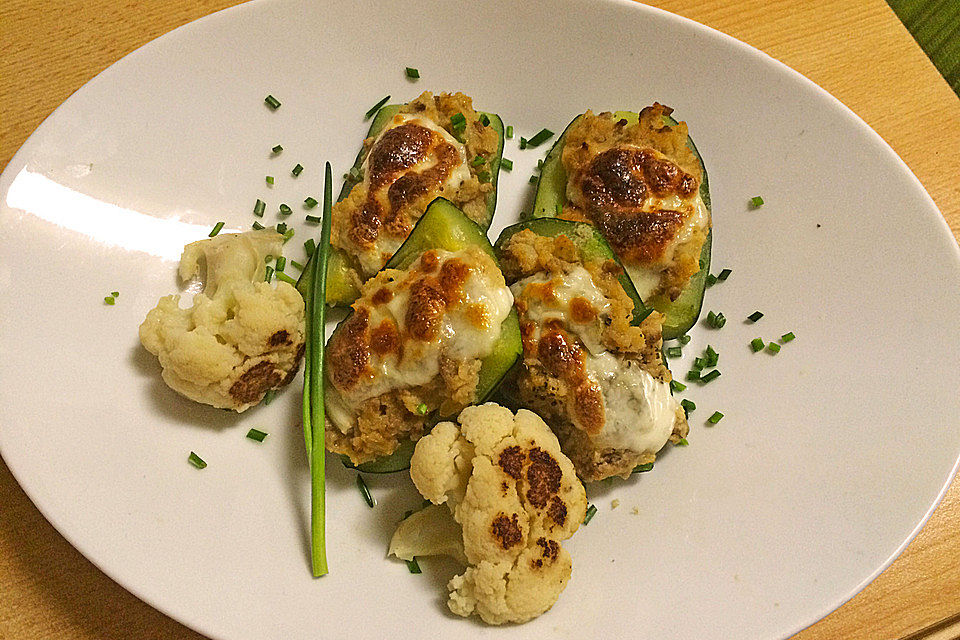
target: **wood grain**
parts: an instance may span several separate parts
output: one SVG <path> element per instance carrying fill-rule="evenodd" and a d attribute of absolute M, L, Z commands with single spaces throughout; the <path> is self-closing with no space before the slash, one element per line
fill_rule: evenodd
<path fill-rule="evenodd" d="M 917 175 L 940 208 L 956 237 L 960 234 L 960 102 L 883 0 L 853 0 L 843 3 L 820 0 L 659 0 L 653 4 L 716 28 L 750 44 L 793 67 L 831 92 L 879 132 Z M 93 76 L 130 51 L 183 24 L 235 3 L 230 0 L 157 0 L 140 2 L 109 0 L 4 0 L 0 7 L 0 166 L 5 166 L 24 140 L 56 107 Z M 111 581 L 76 551 L 41 516 L 16 483 L 6 466 L 0 464 L 0 585 L 0 638 L 111 640 L 134 638 L 198 640 L 202 637 L 152 609 Z M 943 503 L 903 555 L 882 575 L 846 605 L 794 638 L 800 640 L 895 638 L 918 633 L 938 639 L 951 624 L 935 626 L 960 612 L 960 531 L 954 526 L 960 517 L 960 483 L 954 482 Z"/>

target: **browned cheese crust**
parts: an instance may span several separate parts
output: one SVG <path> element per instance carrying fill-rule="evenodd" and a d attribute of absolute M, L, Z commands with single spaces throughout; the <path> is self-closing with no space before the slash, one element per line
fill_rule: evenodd
<path fill-rule="evenodd" d="M 673 195 L 686 199 L 697 194 L 702 176 L 701 164 L 686 144 L 688 133 L 686 122 L 673 126 L 662 125 L 662 116 L 671 114 L 672 109 L 657 103 L 640 111 L 639 123 L 631 125 L 607 112 L 596 114 L 589 111 L 567 131 L 561 159 L 568 176 L 568 202 L 560 217 L 592 223 L 598 228 L 624 263 L 647 268 L 665 268 L 658 293 L 664 293 L 674 300 L 691 277 L 699 270 L 699 254 L 706 237 L 705 231 L 698 233 L 676 248 L 675 259 L 668 262 L 665 252 L 688 218 L 684 213 L 658 206 L 656 201 Z"/>
<path fill-rule="evenodd" d="M 561 321 L 548 322 L 541 330 L 537 341 L 535 326 L 526 316 L 528 295 L 549 296 L 548 286 L 530 285 L 515 302 L 519 314 L 523 349 L 523 366 L 518 369 L 513 380 L 501 388 L 515 406 L 523 406 L 540 414 L 558 436 L 563 451 L 571 460 L 584 481 L 594 481 L 615 475 L 627 477 L 637 465 L 654 461 L 654 454 L 633 452 L 625 449 L 598 448 L 590 438 L 604 427 L 604 409 L 601 390 L 587 377 L 584 366 L 585 350 L 578 337 L 565 329 Z M 653 311 L 639 326 L 632 325 L 633 302 L 617 279 L 622 270 L 614 260 L 583 262 L 575 244 L 567 236 L 543 237 L 530 230 L 523 230 L 513 236 L 504 248 L 502 265 L 507 281 L 511 283 L 539 272 L 560 275 L 568 273 L 577 265 L 584 267 L 610 303 L 610 315 L 601 335 L 602 346 L 622 359 L 632 359 L 656 379 L 669 383 L 671 376 L 660 355 L 663 315 Z M 688 426 L 682 409 L 678 412 L 671 441 L 675 442 L 687 434 Z M 577 417 L 579 428 L 574 424 L 573 416 Z"/>

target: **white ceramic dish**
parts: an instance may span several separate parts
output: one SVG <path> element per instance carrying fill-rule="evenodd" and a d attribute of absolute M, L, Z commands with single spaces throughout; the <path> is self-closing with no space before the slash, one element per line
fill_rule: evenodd
<path fill-rule="evenodd" d="M 903 163 L 861 120 L 819 88 L 767 56 L 713 30 L 631 2 L 576 0 L 372 3 L 265 0 L 227 10 L 176 30 L 114 64 L 64 103 L 25 144 L 0 178 L 0 377 L 0 447 L 5 460 L 32 500 L 65 537 L 116 581 L 159 609 L 215 639 L 421 637 L 446 635 L 579 638 L 585 628 L 597 637 L 782 638 L 830 612 L 878 574 L 921 526 L 954 472 L 960 448 L 956 281 L 960 275 L 957 246 L 931 200 Z M 235 229 L 249 228 L 256 197 L 275 207 L 321 193 L 321 163 L 329 158 L 339 174 L 349 166 L 366 129 L 361 113 L 385 94 L 406 100 L 426 90 L 463 90 L 528 137 L 544 126 L 557 131 L 583 109 L 634 108 L 661 100 L 689 123 L 710 171 L 715 220 L 714 269 L 732 268 L 730 280 L 708 291 L 706 309 L 722 310 L 730 321 L 719 333 L 699 325 L 678 372 L 709 342 L 721 352 L 721 379 L 685 394 L 696 401 L 689 447 L 667 452 L 652 473 L 589 492 L 600 513 L 568 543 L 574 558 L 574 578 L 554 609 L 529 625 L 492 630 L 451 616 L 442 605 L 442 586 L 453 567 L 429 560 L 421 577 L 383 556 L 398 515 L 418 500 L 402 476 L 367 478 L 380 504 L 370 511 L 356 493 L 352 473 L 329 460 L 329 577 L 310 579 L 306 551 L 308 482 L 294 386 L 271 405 L 237 416 L 185 402 L 160 383 L 157 363 L 138 346 L 136 327 L 157 298 L 176 289 L 175 262 L 184 243 L 203 236 L 218 219 Z M 531 200 L 528 178 L 545 149 L 518 151 L 515 138 L 506 148 L 515 170 L 503 175 L 493 237 Z M 792 329 L 798 337 L 777 356 L 751 353 L 747 343 L 758 335 L 770 340 Z M 287 255 L 297 258 L 309 227 L 299 223 Z M 251 426 L 271 433 L 262 445 L 244 438 Z M 210 465 L 199 472 L 185 462 L 192 449 Z M 405 65 L 419 67 L 423 79 L 413 84 L 402 75 Z M 727 415 L 717 427 L 703 426 L 715 408 Z M 269 92 L 284 103 L 275 113 L 262 104 Z M 767 315 L 755 326 L 741 320 L 757 308 Z M 761 210 L 746 207 L 754 194 L 767 200 Z M 115 307 L 101 301 L 113 289 L 121 292 Z M 297 161 L 307 168 L 297 180 L 288 173 Z M 268 151 L 279 142 L 286 150 L 276 159 Z M 263 176 L 279 176 L 271 190 Z"/>

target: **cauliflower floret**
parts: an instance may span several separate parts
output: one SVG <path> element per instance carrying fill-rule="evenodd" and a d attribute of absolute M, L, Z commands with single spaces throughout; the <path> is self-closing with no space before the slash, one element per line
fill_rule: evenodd
<path fill-rule="evenodd" d="M 206 264 L 206 285 L 203 292 L 196 295 L 191 308 L 179 308 L 180 295 L 165 296 L 147 315 L 139 330 L 141 344 L 160 359 L 163 379 L 171 388 L 190 399 L 217 407 L 241 412 L 260 402 L 267 390 L 282 386 L 294 377 L 304 352 L 304 302 L 297 290 L 286 282 L 278 282 L 276 288 L 263 281 L 266 255 L 280 256 L 283 238 L 272 229 L 238 234 L 227 234 L 186 245 L 181 259 L 180 274 L 185 280 L 197 274 L 201 258 Z"/>
<path fill-rule="evenodd" d="M 538 415 L 523 409 L 514 414 L 506 408 L 490 403 L 464 409 L 458 419 L 459 427 L 449 422 L 438 424 L 431 433 L 418 442 L 411 463 L 411 476 L 421 494 L 435 504 L 446 504 L 461 529 L 464 554 L 469 565 L 465 572 L 449 581 L 449 608 L 461 617 L 476 613 L 488 624 L 522 623 L 541 615 L 555 603 L 571 575 L 571 557 L 559 544 L 575 533 L 586 513 L 586 495 L 568 458 L 562 454 L 556 437 Z M 410 544 L 404 546 L 396 537 L 390 546 L 416 556 Z M 401 525 L 398 535 L 416 535 L 412 528 Z"/>

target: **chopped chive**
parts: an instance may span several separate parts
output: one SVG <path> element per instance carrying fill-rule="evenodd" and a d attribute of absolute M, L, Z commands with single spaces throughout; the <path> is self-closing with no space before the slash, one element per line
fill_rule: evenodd
<path fill-rule="evenodd" d="M 354 182 L 361 182 L 363 179 L 362 169 L 359 167 L 351 167 L 348 173 L 349 179 Z"/>
<path fill-rule="evenodd" d="M 305 251 L 308 256 L 312 256 L 314 252 L 316 245 L 314 239 L 311 238 L 304 242 L 303 244 Z"/>
<path fill-rule="evenodd" d="M 789 332 L 781 336 L 781 342 L 786 343 L 791 341 L 795 339 L 795 336 L 793 332 Z"/>
<path fill-rule="evenodd" d="M 703 383 L 708 383 L 717 378 L 721 376 L 721 371 L 714 369 L 701 377 L 700 381 Z"/>
<path fill-rule="evenodd" d="M 542 159 L 538 159 L 537 164 L 537 171 L 541 171 L 543 166 L 543 161 Z"/>
<path fill-rule="evenodd" d="M 279 214 L 282 215 L 288 215 L 292 213 L 292 209 L 286 204 L 282 202 L 279 206 Z"/>
<path fill-rule="evenodd" d="M 268 264 L 274 260 L 274 256 L 267 254 L 264 258 L 265 265 L 266 264 Z"/>
<path fill-rule="evenodd" d="M 714 326 L 717 316 L 715 312 L 711 310 L 708 313 L 706 321 L 709 326 Z"/>
<path fill-rule="evenodd" d="M 708 274 L 705 279 L 706 285 L 706 286 L 710 287 L 714 285 L 718 280 L 717 276 L 716 276 L 712 274 Z"/>
<path fill-rule="evenodd" d="M 770 342 L 767 346 L 767 350 L 771 352 L 773 354 L 777 354 L 781 350 L 781 346 L 778 344 L 774 342 Z"/>
<path fill-rule="evenodd" d="M 688 446 L 689 444 L 686 438 L 681 437 L 674 446 Z"/>
<path fill-rule="evenodd" d="M 290 228 L 283 233 L 283 241 L 284 243 L 290 240 L 295 234 L 295 230 L 292 228 Z"/>
<path fill-rule="evenodd" d="M 487 169 L 478 173 L 477 176 L 478 180 L 482 183 L 489 183 L 491 180 L 491 174 Z"/>
<path fill-rule="evenodd" d="M 280 108 L 281 104 L 275 97 L 271 95 L 267 95 L 265 99 L 265 103 L 273 110 Z"/>
<path fill-rule="evenodd" d="M 676 380 L 671 380 L 670 387 L 672 391 L 677 392 L 682 392 L 688 387 Z"/>
<path fill-rule="evenodd" d="M 265 393 L 263 399 L 263 403 L 265 406 L 270 404 L 276 396 L 276 390 L 272 389 L 268 389 Z"/>
<path fill-rule="evenodd" d="M 405 67 L 405 73 L 406 77 L 410 79 L 419 79 L 420 75 L 418 69 L 409 67 Z"/>
<path fill-rule="evenodd" d="M 544 128 L 533 136 L 527 143 L 529 147 L 534 147 L 538 146 L 544 142 L 552 137 L 554 133 L 548 129 Z"/>
<path fill-rule="evenodd" d="M 303 265 L 297 261 L 293 260 L 290 260 L 290 264 L 294 267 L 302 272 L 304 269 L 304 265 Z"/>
<path fill-rule="evenodd" d="M 265 211 L 265 203 L 259 199 L 257 199 L 253 210 L 254 215 L 259 216 L 257 217 L 262 217 Z"/>
<path fill-rule="evenodd" d="M 696 409 L 696 404 L 692 401 L 688 399 L 683 399 L 680 403 L 684 410 L 687 415 L 688 415 Z"/>
<path fill-rule="evenodd" d="M 276 257 L 276 263 L 275 267 L 276 271 L 280 272 L 284 270 L 286 263 L 286 258 L 282 256 Z"/>
<path fill-rule="evenodd" d="M 269 175 L 265 177 L 265 180 L 268 185 L 273 185 L 275 184 L 275 180 L 274 176 L 269 176 Z"/>
<path fill-rule="evenodd" d="M 531 175 L 528 181 L 531 184 L 537 184 L 538 180 L 538 177 L 535 175 Z"/>
<path fill-rule="evenodd" d="M 284 234 L 287 230 L 287 224 L 283 222 L 276 224 L 276 229 L 277 233 Z"/>
<path fill-rule="evenodd" d="M 677 338 L 678 342 L 682 345 L 684 345 L 688 344 L 691 340 L 691 336 L 688 334 L 684 334 Z"/>
<path fill-rule="evenodd" d="M 764 340 L 758 336 L 757 338 L 753 339 L 750 343 L 752 349 L 755 353 L 760 351 L 764 348 L 765 344 Z"/>
<path fill-rule="evenodd" d="M 378 112 L 383 105 L 385 105 L 390 98 L 390 95 L 387 95 L 379 101 L 364 114 L 364 120 L 368 119 Z"/>
<path fill-rule="evenodd" d="M 596 506 L 591 504 L 586 511 L 584 519 L 582 524 L 586 525 L 590 522 L 597 512 Z"/>
<path fill-rule="evenodd" d="M 207 463 L 195 453 L 196 452 L 191 451 L 188 457 L 188 461 L 194 466 L 199 469 L 207 468 Z"/>
<path fill-rule="evenodd" d="M 216 223 L 216 224 L 213 228 L 208 235 L 208 237 L 215 237 L 223 229 L 225 222 L 221 221 Z"/>
<path fill-rule="evenodd" d="M 651 471 L 655 464 L 651 462 L 649 463 L 640 464 L 633 469 L 631 473 L 642 473 Z"/>
<path fill-rule="evenodd" d="M 304 201 L 304 204 L 306 207 L 311 209 L 317 206 L 318 202 L 315 198 L 311 197 L 307 197 Z"/>
<path fill-rule="evenodd" d="M 757 208 L 763 205 L 765 200 L 760 196 L 755 196 L 750 199 L 750 203 L 753 208 Z"/>
<path fill-rule="evenodd" d="M 285 282 L 292 285 L 292 286 L 296 286 L 296 280 L 292 278 L 288 275 L 280 271 L 275 271 L 275 277 L 279 280 Z"/>
<path fill-rule="evenodd" d="M 715 367 L 718 363 L 719 354 L 715 351 L 711 345 L 708 345 L 706 349 L 706 367 Z"/>
<path fill-rule="evenodd" d="M 489 126 L 490 124 L 490 120 L 488 115 L 484 113 L 483 112 L 480 116 L 479 121 L 485 126 Z"/>
<path fill-rule="evenodd" d="M 693 366 L 699 371 L 708 366 L 708 361 L 706 357 L 696 357 Z"/>
<path fill-rule="evenodd" d="M 511 171 L 513 167 L 513 161 L 507 158 L 501 158 L 501 167 L 507 171 Z"/>
<path fill-rule="evenodd" d="M 114 297 L 114 298 L 119 297 L 120 293 L 117 291 L 113 291 L 110 295 Z M 791 337 L 790 339 L 792 339 L 792 333 L 791 335 L 790 333 Z"/>
<path fill-rule="evenodd" d="M 426 415 L 428 408 L 428 406 L 424 403 L 420 403 L 417 407 L 416 409 L 418 414 L 421 415 Z"/>
<path fill-rule="evenodd" d="M 282 146 L 278 144 L 272 148 L 272 152 L 275 154 L 279 154 L 283 151 L 283 147 Z"/>
<path fill-rule="evenodd" d="M 416 556 L 413 559 L 407 562 L 408 569 L 411 574 L 422 574 L 422 571 L 419 565 Z"/>
<path fill-rule="evenodd" d="M 747 318 L 750 322 L 754 323 L 763 317 L 764 313 L 756 311 L 747 316 Z"/>
<path fill-rule="evenodd" d="M 261 230 L 265 228 L 262 224 L 257 221 L 253 221 L 252 228 L 255 230 Z"/>
<path fill-rule="evenodd" d="M 115 305 L 115 297 L 111 296 L 105 296 L 104 299 L 105 304 L 112 306 Z"/>
<path fill-rule="evenodd" d="M 471 166 L 475 166 L 474 167 L 482 165 L 485 163 L 485 160 L 482 156 L 478 155 L 471 161 Z"/>
<path fill-rule="evenodd" d="M 717 280 L 722 281 L 726 281 L 729 276 L 732 272 L 732 269 L 724 268 L 717 276 Z"/>
<path fill-rule="evenodd" d="M 268 266 L 265 268 L 265 272 L 264 281 L 268 283 L 272 281 L 273 273 L 274 275 L 274 270 L 272 267 Z"/>
<path fill-rule="evenodd" d="M 519 146 L 521 150 L 526 149 L 528 142 L 526 138 L 522 137 L 520 139 Z"/>
<path fill-rule="evenodd" d="M 466 126 L 466 117 L 461 113 L 459 112 L 450 117 L 450 119 L 452 128 L 456 131 L 461 132 L 465 130 Z"/>
<path fill-rule="evenodd" d="M 371 508 L 375 507 L 376 502 L 363 479 L 362 475 L 357 474 L 356 481 L 357 486 L 367 505 Z"/>
<path fill-rule="evenodd" d="M 704 269 L 706 265 L 704 260 L 700 259 L 698 263 L 700 271 Z"/>
<path fill-rule="evenodd" d="M 708 418 L 708 422 L 712 424 L 717 424 L 724 416 L 724 414 L 718 411 L 716 411 Z"/>
<path fill-rule="evenodd" d="M 254 440 L 258 442 L 262 442 L 268 434 L 255 428 L 251 428 L 246 435 L 247 438 Z"/>
<path fill-rule="evenodd" d="M 318 224 L 322 221 L 322 217 L 319 216 L 307 215 L 306 214 L 305 219 L 306 221 L 312 223 Z"/>
<path fill-rule="evenodd" d="M 670 347 L 665 350 L 668 357 L 673 358 L 678 358 L 682 356 L 682 349 L 677 346 L 673 346 L 675 347 Z"/>
<path fill-rule="evenodd" d="M 514 129 L 512 125 L 506 127 L 505 136 L 508 139 L 512 139 L 514 135 Z"/>
<path fill-rule="evenodd" d="M 686 375 L 686 379 L 689 381 L 700 381 L 700 371 L 695 369 L 691 369 Z"/>
<path fill-rule="evenodd" d="M 302 172 L 303 170 L 303 166 L 299 163 L 297 163 L 294 167 L 291 172 L 294 177 L 298 177 Z"/>

